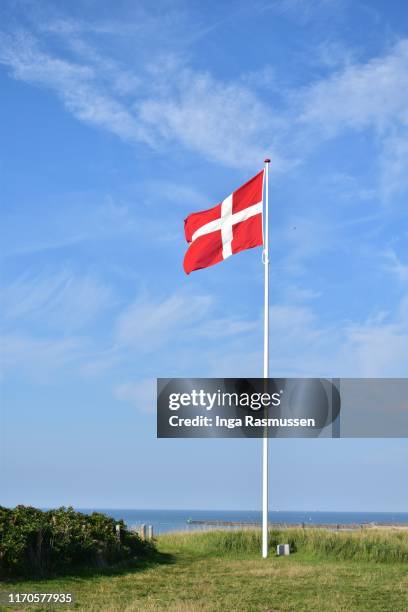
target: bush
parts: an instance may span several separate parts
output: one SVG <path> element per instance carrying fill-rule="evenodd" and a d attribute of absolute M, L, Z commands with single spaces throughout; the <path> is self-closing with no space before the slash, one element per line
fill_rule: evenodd
<path fill-rule="evenodd" d="M 124 522 L 96 512 L 89 515 L 77 512 L 72 508 L 59 508 L 54 510 L 42 511 L 32 507 L 18 506 L 12 510 L 0 506 L 0 577 L 46 575 L 65 572 L 80 567 L 105 567 L 116 563 L 148 558 L 155 550 L 153 543 L 144 541 L 136 534 L 128 531 Z M 116 527 L 119 523 L 120 533 L 116 533 Z"/>

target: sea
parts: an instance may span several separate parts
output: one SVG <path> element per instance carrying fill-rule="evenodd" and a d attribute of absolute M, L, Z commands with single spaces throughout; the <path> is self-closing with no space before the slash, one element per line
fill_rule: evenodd
<path fill-rule="evenodd" d="M 209 529 L 207 525 L 190 524 L 189 521 L 215 521 L 249 523 L 261 523 L 261 511 L 213 510 L 187 510 L 127 509 L 76 508 L 83 513 L 102 512 L 117 520 L 123 519 L 129 528 L 141 526 L 141 524 L 152 525 L 155 534 L 176 531 L 193 531 Z M 356 524 L 395 524 L 408 523 L 408 512 L 336 512 L 314 511 L 272 511 L 268 514 L 270 523 L 282 523 L 287 525 L 304 523 L 310 526 L 314 525 L 335 524 L 347 525 Z"/>

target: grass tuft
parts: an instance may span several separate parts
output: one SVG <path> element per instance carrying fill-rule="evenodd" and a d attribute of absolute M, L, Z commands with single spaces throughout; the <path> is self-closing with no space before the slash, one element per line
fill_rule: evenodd
<path fill-rule="evenodd" d="M 273 554 L 278 544 L 289 543 L 293 553 L 298 552 L 321 556 L 347 560 L 383 562 L 408 562 L 408 530 L 395 531 L 391 530 L 369 529 L 359 531 L 339 532 L 308 528 L 302 529 L 270 530 L 269 535 L 269 545 Z M 207 532 L 167 534 L 160 537 L 161 542 L 182 544 L 185 549 L 205 555 L 258 555 L 261 547 L 261 532 L 257 530 L 215 530 Z"/>

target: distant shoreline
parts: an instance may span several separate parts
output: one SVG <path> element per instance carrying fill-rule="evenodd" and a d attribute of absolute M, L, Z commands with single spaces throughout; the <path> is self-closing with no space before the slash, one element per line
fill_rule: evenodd
<path fill-rule="evenodd" d="M 295 523 L 278 523 L 268 522 L 269 529 L 287 529 L 300 528 L 311 529 L 311 528 L 335 530 L 365 529 L 386 528 L 408 529 L 408 523 L 376 523 L 372 522 L 366 523 L 313 523 L 309 522 Z M 186 525 L 200 525 L 204 527 L 224 527 L 256 529 L 261 527 L 261 523 L 225 521 L 188 520 Z"/>
<path fill-rule="evenodd" d="M 240 529 L 255 528 L 261 523 L 261 511 L 181 510 L 168 510 L 112 509 L 88 508 L 78 510 L 85 512 L 103 512 L 118 520 L 122 519 L 131 528 L 136 528 L 144 524 L 153 526 L 155 535 L 168 532 L 185 532 L 200 531 L 217 528 L 234 529 L 234 525 Z M 331 530 L 359 530 L 363 524 L 365 529 L 383 527 L 389 529 L 408 528 L 408 512 L 333 512 L 315 511 L 311 512 L 291 511 L 269 511 L 269 527 L 277 529 L 303 527 L 319 528 L 324 527 Z"/>

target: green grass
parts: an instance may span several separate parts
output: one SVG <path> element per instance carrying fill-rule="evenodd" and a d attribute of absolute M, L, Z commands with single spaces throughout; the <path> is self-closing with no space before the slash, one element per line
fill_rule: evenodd
<path fill-rule="evenodd" d="M 319 530 L 300 530 L 274 531 L 270 534 L 271 544 L 289 542 L 296 551 L 289 558 L 272 556 L 266 560 L 260 559 L 260 534 L 256 531 L 215 531 L 199 533 L 168 534 L 158 538 L 159 555 L 155 559 L 134 567 L 96 574 L 87 573 L 50 580 L 7 583 L 0 588 L 23 592 L 32 591 L 73 592 L 76 597 L 76 610 L 134 611 L 145 610 L 198 611 L 252 611 L 261 610 L 270 612 L 283 610 L 321 612 L 362 610 L 367 612 L 408 610 L 408 531 L 368 530 L 362 532 L 332 533 Z"/>
<path fill-rule="evenodd" d="M 352 559 L 362 561 L 391 562 L 408 562 L 408 531 L 400 530 L 379 531 L 375 529 L 360 531 L 331 532 L 319 529 L 289 529 L 284 532 L 272 529 L 269 533 L 269 541 L 271 549 L 276 549 L 276 545 L 283 541 L 290 543 L 292 552 L 300 551 L 310 553 L 314 555 L 333 556 L 338 559 Z M 261 546 L 261 531 L 249 530 L 244 531 L 215 531 L 198 534 L 192 540 L 189 534 L 177 534 L 176 539 L 180 544 L 184 535 L 184 546 L 208 554 L 212 553 L 217 554 L 248 553 L 258 554 Z M 166 536 L 169 540 L 173 536 Z"/>

